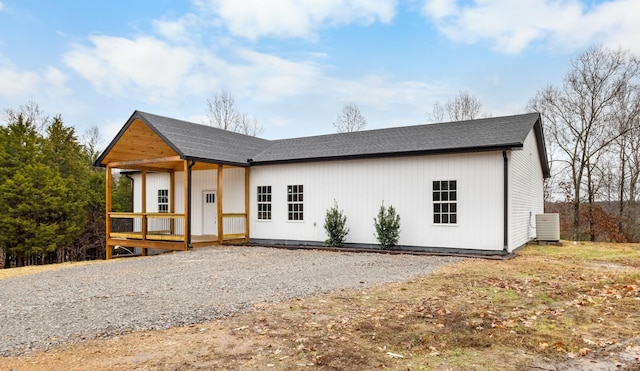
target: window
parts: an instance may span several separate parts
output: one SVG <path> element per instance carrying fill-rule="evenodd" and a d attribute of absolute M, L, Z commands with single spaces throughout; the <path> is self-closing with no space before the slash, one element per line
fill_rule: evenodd
<path fill-rule="evenodd" d="M 436 224 L 457 224 L 457 181 L 453 180 L 447 181 L 433 181 L 433 222 Z"/>
<path fill-rule="evenodd" d="M 304 220 L 303 217 L 303 185 L 289 185 L 287 190 L 288 214 L 288 220 L 293 221 L 300 221 Z"/>
<path fill-rule="evenodd" d="M 159 189 L 158 192 L 158 212 L 163 213 L 168 213 L 169 209 L 169 198 L 168 189 Z"/>
<path fill-rule="evenodd" d="M 257 202 L 258 220 L 271 220 L 271 193 L 272 191 L 271 186 L 257 186 Z"/>
<path fill-rule="evenodd" d="M 205 194 L 205 203 L 215 203 L 215 193 L 210 192 Z"/>

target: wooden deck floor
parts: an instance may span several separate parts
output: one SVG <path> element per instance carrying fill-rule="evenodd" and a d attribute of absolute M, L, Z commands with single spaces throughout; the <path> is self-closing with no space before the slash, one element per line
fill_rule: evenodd
<path fill-rule="evenodd" d="M 143 240 L 141 232 L 115 233 L 112 232 L 108 242 L 111 245 L 119 245 L 129 247 L 152 248 L 172 250 L 185 250 L 184 240 L 184 236 L 179 235 L 159 234 L 147 234 L 146 239 Z M 217 235 L 191 235 L 191 247 L 202 247 L 216 245 L 220 244 Z M 236 244 L 246 242 L 246 238 L 238 238 L 234 236 L 233 238 L 228 238 L 224 240 L 223 244 Z"/>

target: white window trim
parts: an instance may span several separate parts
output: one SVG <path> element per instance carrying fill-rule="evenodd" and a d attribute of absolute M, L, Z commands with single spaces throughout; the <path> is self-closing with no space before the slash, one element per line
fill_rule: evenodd
<path fill-rule="evenodd" d="M 459 199 L 458 179 L 442 179 L 440 180 L 434 180 L 431 182 L 432 186 L 431 191 L 431 204 L 432 204 L 430 212 L 430 218 L 432 226 L 445 227 L 458 227 L 460 224 L 460 212 L 458 207 Z M 433 182 L 437 182 L 436 181 L 440 182 L 445 181 L 449 182 L 454 180 L 456 183 L 456 198 L 455 202 L 456 206 L 456 213 L 455 211 L 456 219 L 456 223 L 437 223 L 433 221 L 435 213 L 433 210 L 435 204 L 452 203 L 450 200 L 446 201 L 433 201 L 433 193 L 434 191 L 433 186 Z"/>
<path fill-rule="evenodd" d="M 256 211 L 255 220 L 258 222 L 272 222 L 273 220 L 273 187 L 271 186 L 257 186 L 256 191 Z M 259 187 L 270 187 L 271 189 L 269 193 L 270 196 L 271 194 L 271 201 L 265 202 L 261 202 L 257 201 L 260 194 L 257 188 Z M 270 215 L 270 219 L 261 219 L 259 218 L 260 212 L 258 206 L 261 204 L 267 204 L 271 205 Z"/>
<path fill-rule="evenodd" d="M 288 196 L 289 198 L 289 187 L 294 187 L 294 186 L 298 187 L 303 186 L 303 191 L 301 192 L 299 191 L 296 193 L 302 195 L 304 200 L 304 184 L 291 184 L 287 186 L 287 190 L 285 214 L 285 218 L 286 222 L 293 223 L 305 223 L 305 218 L 306 210 L 304 210 L 304 201 L 289 201 Z M 302 213 L 302 219 L 289 219 L 289 205 L 293 204 L 298 204 L 303 206 L 303 212 L 298 211 L 297 213 Z"/>
<path fill-rule="evenodd" d="M 157 192 L 157 198 L 158 212 L 161 213 L 169 213 L 169 207 L 170 203 L 169 194 L 169 190 L 167 189 L 158 189 Z M 166 197 L 167 202 L 161 202 L 160 199 L 162 197 Z M 161 211 L 161 206 L 166 206 L 166 211 Z M 162 191 L 166 191 L 166 196 L 161 194 Z"/>

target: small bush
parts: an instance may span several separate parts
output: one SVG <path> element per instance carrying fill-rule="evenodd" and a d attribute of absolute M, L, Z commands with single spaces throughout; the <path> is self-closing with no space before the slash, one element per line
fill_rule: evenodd
<path fill-rule="evenodd" d="M 329 238 L 324 242 L 325 246 L 336 247 L 341 247 L 345 244 L 346 237 L 350 230 L 349 228 L 346 228 L 346 222 L 347 218 L 342 211 L 338 209 L 337 203 L 334 199 L 334 206 L 326 211 L 324 226 L 326 232 Z"/>
<path fill-rule="evenodd" d="M 382 249 L 391 249 L 397 245 L 399 239 L 400 229 L 400 216 L 396 214 L 395 208 L 391 205 L 386 209 L 382 202 L 377 218 L 374 218 L 374 224 L 376 231 L 375 235 Z"/>

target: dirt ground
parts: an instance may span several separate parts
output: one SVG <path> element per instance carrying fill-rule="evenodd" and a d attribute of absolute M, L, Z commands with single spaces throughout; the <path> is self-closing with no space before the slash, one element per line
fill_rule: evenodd
<path fill-rule="evenodd" d="M 143 369 L 176 370 L 320 369 L 325 370 L 383 369 L 404 370 L 551 370 L 568 369 L 591 370 L 640 370 L 640 244 L 566 244 L 562 246 L 530 246 L 519 251 L 515 259 L 504 261 L 469 259 L 418 279 L 366 289 L 338 291 L 325 295 L 260 306 L 251 312 L 212 322 L 158 331 L 131 332 L 114 338 L 97 339 L 48 349 L 17 357 L 0 357 L 0 370 L 120 370 Z"/>

